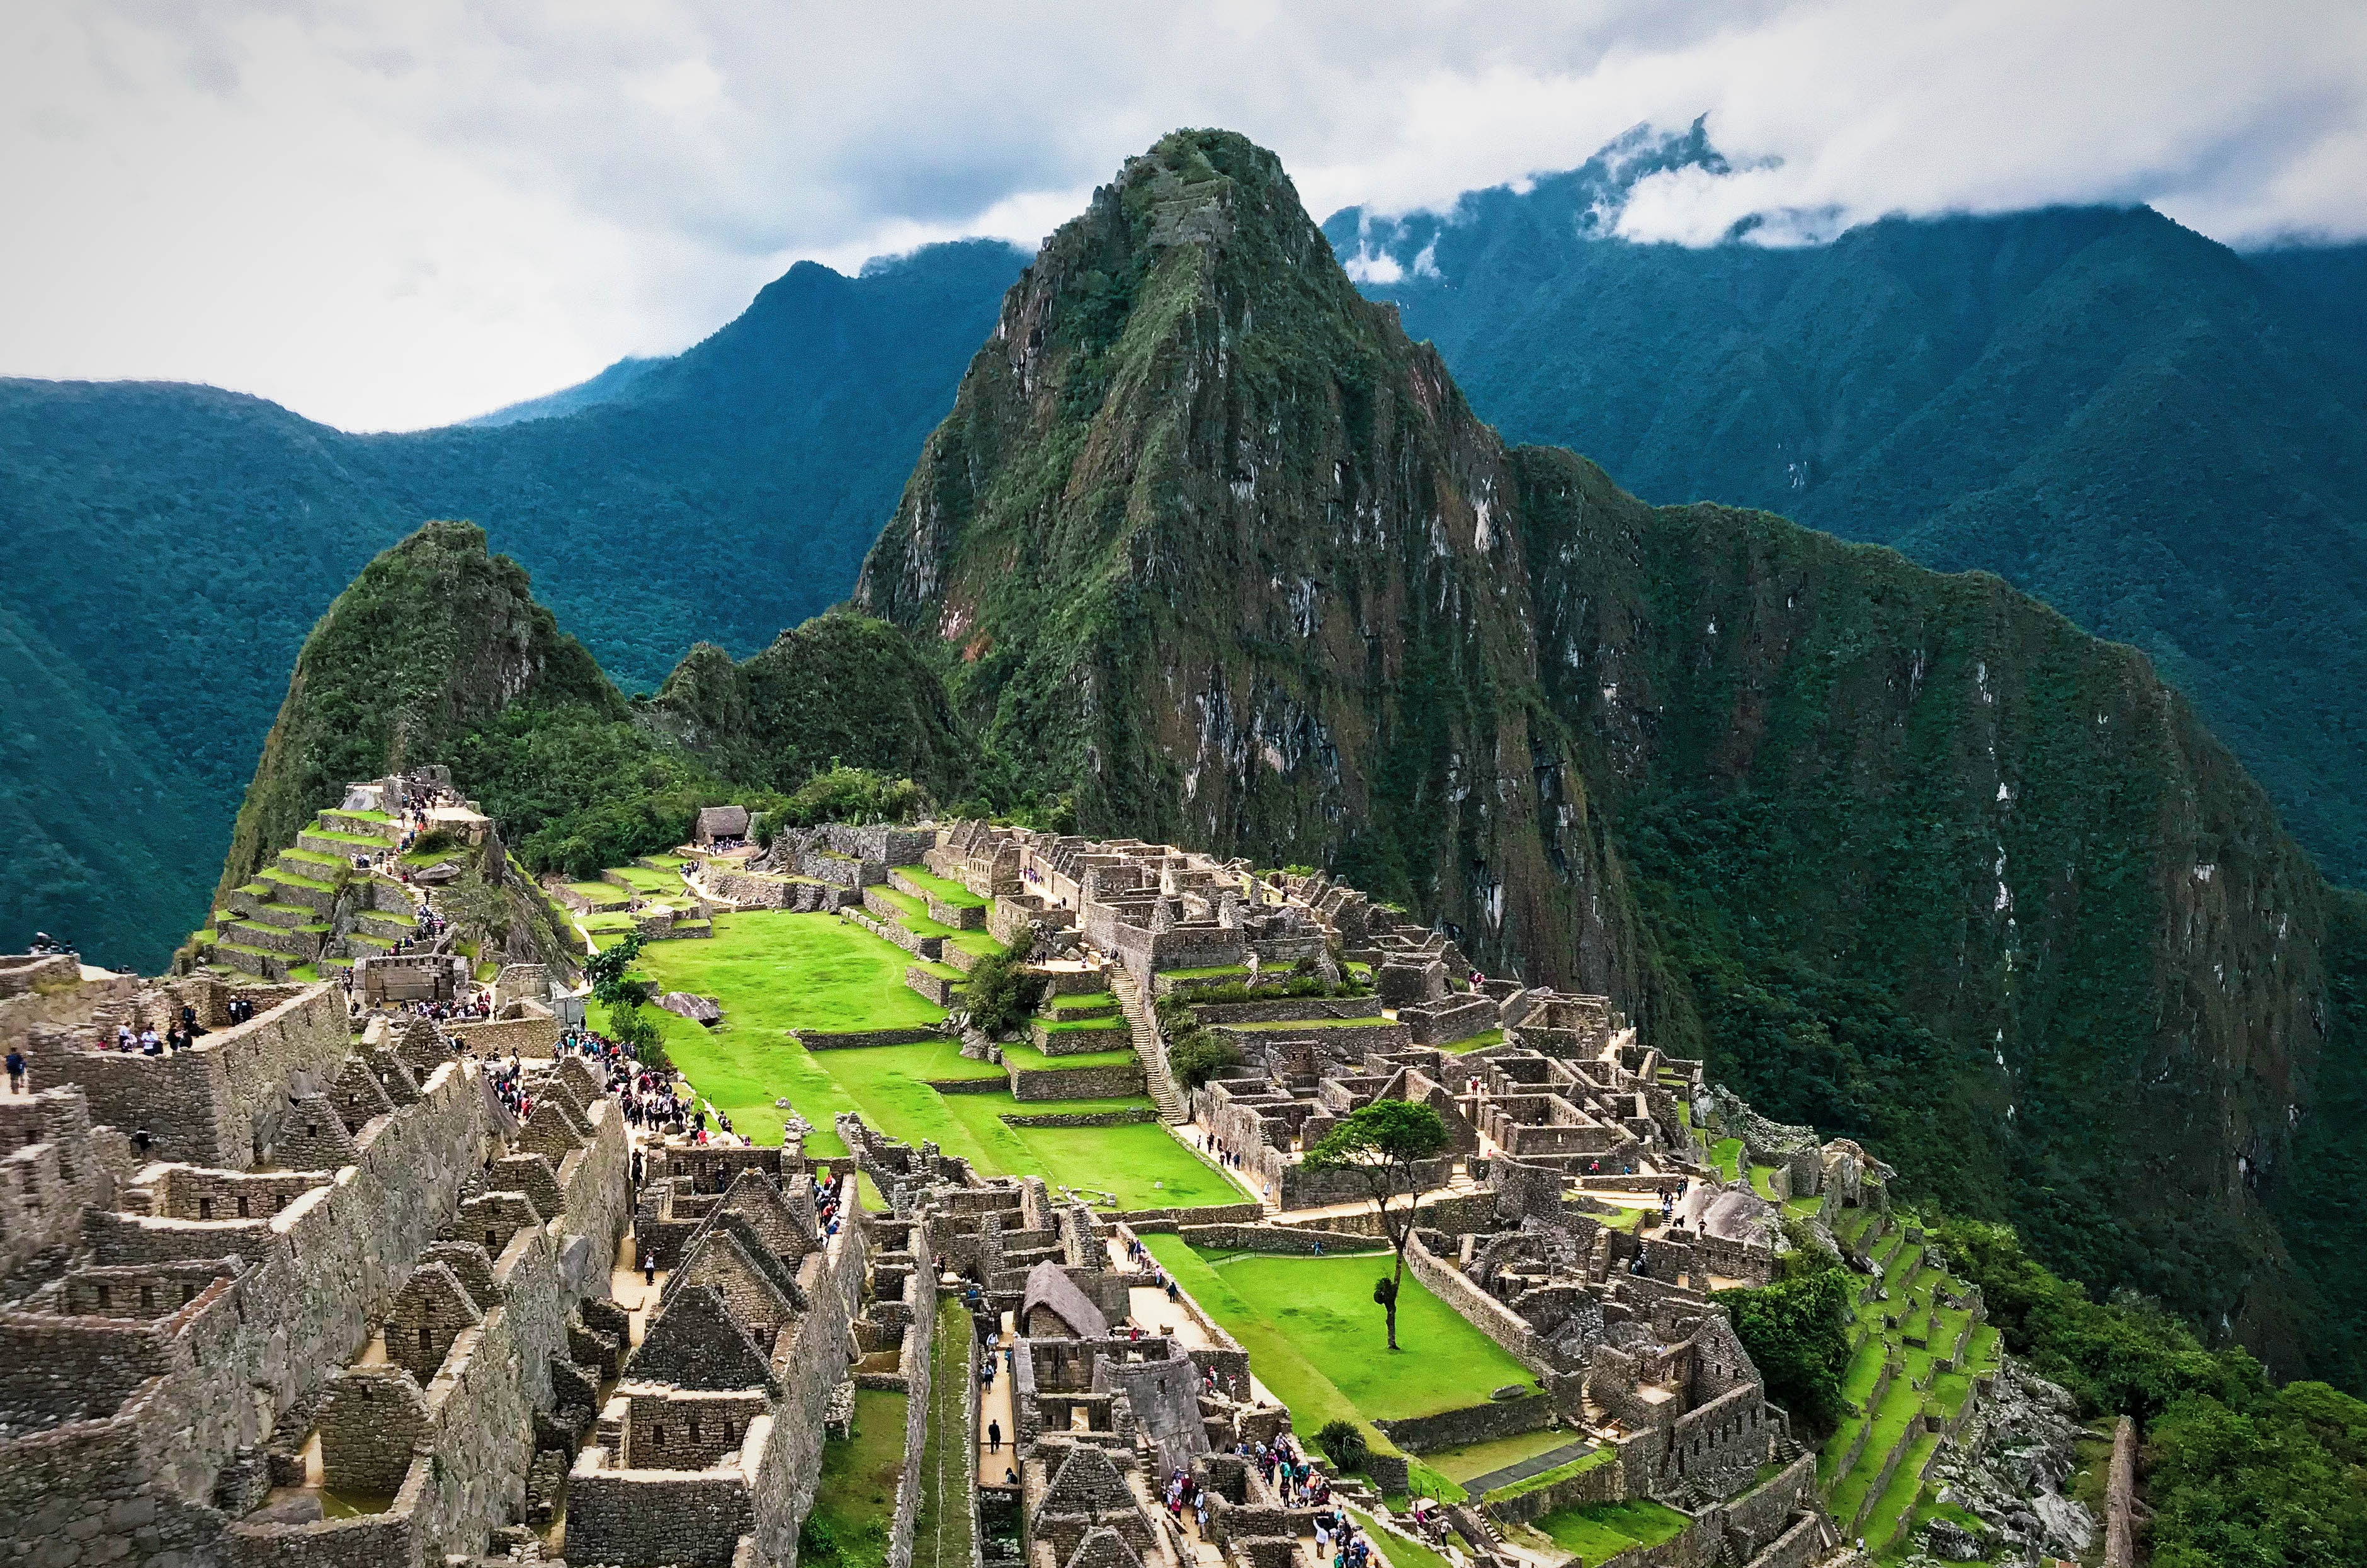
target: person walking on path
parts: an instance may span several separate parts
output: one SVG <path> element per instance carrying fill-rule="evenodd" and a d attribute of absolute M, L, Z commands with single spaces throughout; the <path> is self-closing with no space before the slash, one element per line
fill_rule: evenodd
<path fill-rule="evenodd" d="M 9 1094 L 22 1096 L 25 1092 L 26 1059 L 20 1051 L 12 1047 L 6 1058 L 6 1066 L 8 1081 Z"/>
<path fill-rule="evenodd" d="M 988 1433 L 990 1439 L 990 1453 L 999 1452 L 1002 1435 L 999 1420 L 991 1419 L 988 1425 Z"/>

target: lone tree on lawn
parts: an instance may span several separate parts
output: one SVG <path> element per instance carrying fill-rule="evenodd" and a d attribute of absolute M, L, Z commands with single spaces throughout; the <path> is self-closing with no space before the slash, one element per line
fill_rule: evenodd
<path fill-rule="evenodd" d="M 1405 1269 L 1405 1255 L 1415 1227 L 1418 1198 L 1417 1164 L 1446 1152 L 1451 1137 L 1439 1113 L 1428 1104 L 1382 1098 L 1358 1109 L 1339 1122 L 1305 1157 L 1304 1165 L 1312 1169 L 1342 1169 L 1354 1172 L 1362 1178 L 1393 1248 L 1395 1275 L 1376 1279 L 1373 1297 L 1385 1310 L 1388 1349 L 1398 1350 L 1397 1309 Z M 1400 1191 L 1406 1197 L 1402 1208 L 1392 1206 Z"/>

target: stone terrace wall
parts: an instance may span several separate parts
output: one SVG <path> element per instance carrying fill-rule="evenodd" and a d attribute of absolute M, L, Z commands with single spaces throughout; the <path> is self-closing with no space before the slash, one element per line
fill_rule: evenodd
<path fill-rule="evenodd" d="M 1550 1425 L 1556 1415 L 1554 1401 L 1541 1393 L 1520 1398 L 1480 1403 L 1413 1418 L 1377 1421 L 1374 1424 L 1399 1448 L 1414 1454 L 1484 1442 L 1535 1431 Z"/>
<path fill-rule="evenodd" d="M 1013 1069 L 1009 1075 L 1013 1097 L 1020 1102 L 1127 1097 L 1144 1093 L 1143 1073 L 1138 1063 L 1131 1062 L 1095 1068 L 1047 1069 Z"/>
<path fill-rule="evenodd" d="M 634 1565 L 673 1564 L 685 1568 L 730 1568 L 739 1539 L 749 1532 L 753 1522 L 751 1498 L 756 1487 L 756 1469 L 746 1461 L 750 1449 L 744 1446 L 733 1461 L 708 1471 L 587 1470 L 581 1460 L 571 1479 L 569 1503 L 571 1525 L 586 1540 L 599 1541 L 606 1560 Z M 750 1424 L 750 1445 L 768 1439 L 764 1427 L 776 1434 L 779 1424 L 761 1415 Z"/>

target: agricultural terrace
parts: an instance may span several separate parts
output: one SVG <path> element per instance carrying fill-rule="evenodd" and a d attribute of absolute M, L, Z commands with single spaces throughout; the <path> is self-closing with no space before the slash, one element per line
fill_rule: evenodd
<path fill-rule="evenodd" d="M 1353 1422 L 1384 1451 L 1392 1446 L 1373 1424 L 1482 1403 L 1499 1387 L 1535 1381 L 1528 1369 L 1410 1275 L 1399 1304 L 1399 1353 L 1387 1352 L 1382 1314 L 1371 1299 L 1373 1281 L 1388 1265 L 1384 1251 L 1319 1258 L 1249 1254 L 1204 1254 L 1172 1234 L 1150 1234 L 1142 1240 L 1163 1267 L 1248 1351 L 1258 1380 L 1292 1411 L 1294 1428 L 1309 1436 L 1335 1418 Z M 1416 1481 L 1459 1498 L 1460 1482 L 1569 1442 L 1568 1433 L 1544 1432 L 1424 1457 Z"/>
<path fill-rule="evenodd" d="M 756 1142 L 779 1143 L 786 1114 L 774 1102 L 784 1097 L 812 1125 L 808 1152 L 826 1156 L 846 1153 L 832 1126 L 837 1113 L 857 1111 L 873 1129 L 915 1144 L 932 1140 L 947 1154 L 968 1159 L 982 1175 L 1038 1175 L 1055 1185 L 1110 1191 L 1127 1208 L 1222 1204 L 1244 1196 L 1217 1170 L 1154 1121 L 1101 1128 L 1014 1127 L 1003 1118 L 1150 1108 L 1148 1098 L 1015 1101 L 1007 1089 L 946 1094 L 930 1085 L 1004 1079 L 1002 1068 L 961 1056 L 950 1038 L 906 1045 L 810 1051 L 789 1036 L 791 1028 L 853 1032 L 932 1026 L 946 1015 L 904 983 L 911 954 L 856 926 L 829 915 L 746 911 L 717 915 L 708 938 L 652 942 L 644 949 L 637 973 L 660 988 L 713 995 L 724 1008 L 722 1024 L 712 1029 L 654 1009 L 671 1060 L 697 1091 Z M 1025 1066 L 1088 1066 L 1104 1060 L 1103 1053 L 1047 1059 L 1025 1045 L 1011 1048 Z"/>

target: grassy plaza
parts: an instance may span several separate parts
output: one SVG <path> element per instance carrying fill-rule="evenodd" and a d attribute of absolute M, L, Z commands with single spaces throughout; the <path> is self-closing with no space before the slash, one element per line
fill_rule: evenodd
<path fill-rule="evenodd" d="M 654 1012 L 674 1066 L 742 1131 L 758 1142 L 777 1143 L 786 1113 L 773 1103 L 784 1097 L 814 1127 L 808 1152 L 825 1156 L 846 1152 L 832 1127 L 837 1113 L 856 1111 L 877 1131 L 917 1144 L 927 1139 L 988 1175 L 1039 1175 L 1054 1184 L 1113 1192 L 1126 1208 L 1226 1203 L 1243 1196 L 1224 1176 L 1154 1122 L 1096 1128 L 1013 1127 L 1002 1118 L 1147 1108 L 1147 1098 L 1016 1102 L 1007 1091 L 941 1094 L 929 1081 L 995 1081 L 1005 1075 L 993 1064 L 963 1058 L 950 1038 L 906 1045 L 810 1051 L 788 1035 L 792 1028 L 846 1031 L 931 1027 L 946 1015 L 903 984 L 910 954 L 862 928 L 831 915 L 749 911 L 718 915 L 709 938 L 651 942 L 643 949 L 637 971 L 660 987 L 716 996 L 725 1011 L 722 1023 L 711 1030 L 660 1009 Z M 1046 1058 L 1025 1046 L 1014 1048 L 1026 1067 L 1097 1065 L 1104 1056 Z"/>

